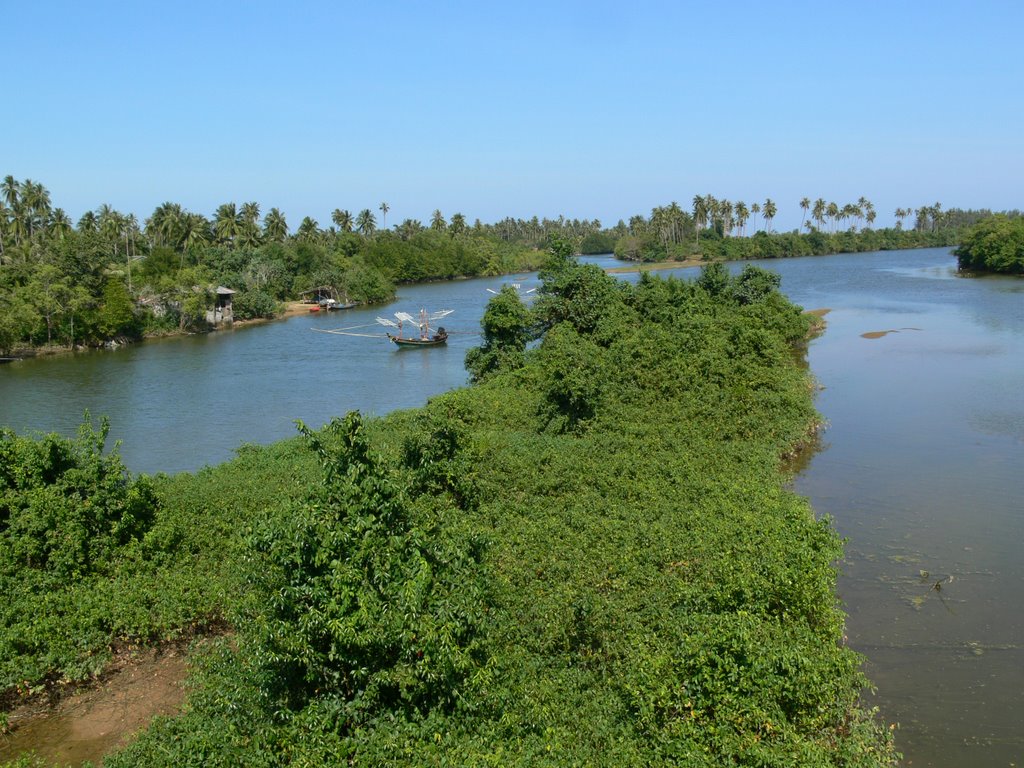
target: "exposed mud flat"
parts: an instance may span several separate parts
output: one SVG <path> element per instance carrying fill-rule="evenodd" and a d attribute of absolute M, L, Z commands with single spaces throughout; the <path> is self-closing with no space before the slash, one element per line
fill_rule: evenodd
<path fill-rule="evenodd" d="M 104 755 L 126 744 L 157 715 L 171 715 L 180 710 L 184 697 L 183 683 L 187 674 L 187 661 L 182 650 L 171 648 L 158 653 L 151 652 L 126 662 L 98 687 L 70 696 L 52 708 L 28 706 L 10 713 L 9 720 L 12 732 L 0 737 L 0 761 L 14 759 L 23 753 L 34 751 L 48 761 L 62 765 L 78 765 L 88 760 L 99 765 Z"/>
<path fill-rule="evenodd" d="M 876 339 L 881 338 L 889 334 L 902 332 L 903 331 L 921 331 L 921 328 L 909 327 L 905 327 L 905 328 L 866 332 L 861 334 L 861 338 L 872 339 Z"/>

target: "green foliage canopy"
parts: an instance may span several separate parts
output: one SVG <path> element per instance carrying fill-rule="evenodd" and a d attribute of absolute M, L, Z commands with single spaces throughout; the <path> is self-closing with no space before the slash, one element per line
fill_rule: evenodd
<path fill-rule="evenodd" d="M 996 215 L 979 223 L 967 231 L 960 246 L 956 251 L 960 270 L 1014 274 L 1024 274 L 1024 218 L 1017 217 L 1012 219 L 1001 215 Z"/>

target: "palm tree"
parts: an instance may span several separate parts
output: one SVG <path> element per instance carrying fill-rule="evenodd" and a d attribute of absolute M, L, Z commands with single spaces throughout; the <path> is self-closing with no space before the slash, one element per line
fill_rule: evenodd
<path fill-rule="evenodd" d="M 6 206 L 3 221 L 5 227 L 9 228 L 14 237 L 15 245 L 20 245 L 20 235 L 22 227 L 20 221 L 20 200 L 21 184 L 11 175 L 7 175 L 0 186 Z M 2 248 L 2 236 L 0 236 L 0 248 Z"/>
<path fill-rule="evenodd" d="M 58 207 L 52 211 L 49 219 L 48 228 L 52 235 L 61 240 L 72 231 L 72 225 L 69 217 L 63 209 Z M 0 252 L 2 252 L 2 246 L 0 246 Z"/>
<path fill-rule="evenodd" d="M 274 206 L 267 214 L 264 218 L 264 236 L 268 241 L 275 242 L 281 242 L 287 237 L 288 229 L 287 223 L 285 217 L 279 209 Z"/>
<path fill-rule="evenodd" d="M 453 237 L 462 234 L 466 229 L 466 221 L 465 216 L 461 213 L 454 213 L 449 226 L 449 232 Z M 533 220 L 537 220 L 535 216 Z"/>
<path fill-rule="evenodd" d="M 41 183 L 34 182 L 30 179 L 26 179 L 21 186 L 21 201 L 27 234 L 30 239 L 32 234 L 43 227 L 49 215 L 51 209 L 49 193 Z"/>
<path fill-rule="evenodd" d="M 422 223 L 417 220 L 407 218 L 399 225 L 395 227 L 400 239 L 407 241 L 424 229 Z"/>
<path fill-rule="evenodd" d="M 858 211 L 856 205 L 848 203 L 841 208 L 839 217 L 841 221 L 844 221 L 857 218 Z M 851 231 L 855 229 L 855 224 L 850 227 Z"/>
<path fill-rule="evenodd" d="M 836 225 L 840 215 L 840 210 L 838 206 L 835 202 L 829 202 L 826 207 L 825 212 L 826 216 L 832 221 L 832 232 L 835 233 Z"/>
<path fill-rule="evenodd" d="M 241 219 L 235 203 L 225 203 L 219 206 L 215 214 L 214 229 L 218 241 L 231 247 L 240 231 Z"/>
<path fill-rule="evenodd" d="M 121 215 L 107 203 L 103 203 L 97 210 L 97 221 L 100 234 L 113 244 L 115 257 L 121 230 Z"/>
<path fill-rule="evenodd" d="M 734 226 L 734 207 L 732 203 L 726 199 L 720 202 L 719 210 L 723 227 L 723 233 L 726 237 L 730 235 Z"/>
<path fill-rule="evenodd" d="M 818 198 L 813 205 L 812 217 L 816 223 L 817 222 L 819 231 L 824 228 L 825 219 L 827 207 L 826 201 L 822 198 Z"/>
<path fill-rule="evenodd" d="M 351 214 L 348 210 L 336 209 L 332 212 L 332 220 L 341 232 L 352 232 L 353 226 L 353 219 Z"/>
<path fill-rule="evenodd" d="M 379 209 L 382 213 L 382 229 L 386 231 L 387 228 L 386 223 L 386 216 L 390 208 L 387 202 L 382 202 L 379 207 Z"/>
<path fill-rule="evenodd" d="M 895 216 L 897 220 L 895 229 L 902 230 L 903 226 L 903 220 L 908 213 L 901 207 L 897 207 L 894 212 L 894 216 Z"/>
<path fill-rule="evenodd" d="M 158 244 L 167 245 L 177 248 L 179 244 L 178 231 L 184 215 L 182 207 L 177 203 L 165 202 L 157 207 L 145 223 L 145 231 L 152 247 Z M 81 221 L 78 229 L 82 228 Z"/>
<path fill-rule="evenodd" d="M 761 213 L 761 205 L 756 202 L 751 205 L 751 212 L 754 217 L 754 225 L 756 230 L 757 226 L 756 221 L 757 214 Z"/>
<path fill-rule="evenodd" d="M 257 202 L 247 202 L 242 205 L 239 211 L 239 229 L 237 237 L 237 244 L 244 248 L 256 248 L 260 243 L 260 230 L 259 225 L 260 207 Z"/>
<path fill-rule="evenodd" d="M 307 242 L 315 242 L 319 240 L 320 232 L 318 222 L 307 215 L 301 222 L 296 234 L 296 239 Z"/>
<path fill-rule="evenodd" d="M 212 239 L 212 229 L 209 221 L 202 214 L 192 213 L 187 213 L 180 219 L 180 233 L 182 253 L 182 266 L 185 251 L 192 252 L 208 245 Z"/>
<path fill-rule="evenodd" d="M 128 286 L 129 293 L 132 289 L 131 266 L 132 260 L 136 258 L 137 239 L 139 232 L 139 227 L 137 218 L 134 213 L 122 217 L 122 231 L 125 241 L 125 249 L 127 266 Z"/>
<path fill-rule="evenodd" d="M 448 225 L 444 217 L 439 209 L 435 209 L 432 215 L 430 228 L 435 231 L 442 232 L 446 230 Z"/>
<path fill-rule="evenodd" d="M 261 232 L 257 224 L 246 222 L 243 223 L 235 242 L 239 248 L 250 249 L 255 249 L 262 243 Z"/>
<path fill-rule="evenodd" d="M 369 209 L 364 209 L 356 216 L 356 229 L 365 237 L 369 237 L 373 235 L 376 227 L 375 217 Z"/>
<path fill-rule="evenodd" d="M 0 186 L 4 199 L 7 205 L 12 211 L 17 209 L 19 201 L 21 189 L 21 185 L 13 176 L 8 174 Z"/>
<path fill-rule="evenodd" d="M 745 226 L 750 214 L 749 208 L 744 201 L 738 201 L 735 205 L 735 214 L 740 236 L 742 237 L 745 232 Z"/>
<path fill-rule="evenodd" d="M 803 197 L 800 201 L 799 205 L 803 212 L 802 216 L 801 227 L 800 225 L 801 232 L 804 228 L 804 222 L 805 222 L 807 213 L 810 207 L 811 203 L 810 199 L 807 197 Z"/>
<path fill-rule="evenodd" d="M 767 198 L 764 205 L 763 210 L 766 227 L 768 233 L 771 234 L 771 224 L 777 212 L 776 204 L 769 198 Z"/>
<path fill-rule="evenodd" d="M 242 222 L 254 228 L 258 228 L 258 222 L 260 214 L 260 207 L 258 202 L 247 202 L 242 205 L 240 209 L 240 215 Z"/>
<path fill-rule="evenodd" d="M 0 201 L 0 264 L 4 263 L 4 243 L 9 227 L 9 221 L 13 213 L 6 205 L 3 201 Z"/>
<path fill-rule="evenodd" d="M 862 222 L 871 205 L 870 201 L 865 196 L 861 196 L 856 203 L 859 213 L 857 221 Z M 861 223 L 861 228 L 864 228 Z"/>
<path fill-rule="evenodd" d="M 98 224 L 95 213 L 92 211 L 86 211 L 80 218 L 77 224 L 76 228 L 79 232 L 86 233 L 93 233 L 98 231 Z"/>
<path fill-rule="evenodd" d="M 699 234 L 701 229 L 707 226 L 709 212 L 704 197 L 699 195 L 695 195 L 692 201 L 693 211 L 693 216 L 696 227 L 696 240 L 699 244 Z M 634 235 L 638 233 L 634 232 Z"/>

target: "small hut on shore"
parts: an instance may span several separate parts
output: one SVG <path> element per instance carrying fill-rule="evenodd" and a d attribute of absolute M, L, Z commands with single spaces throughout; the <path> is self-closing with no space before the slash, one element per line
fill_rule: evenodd
<path fill-rule="evenodd" d="M 218 286 L 215 291 L 215 299 L 213 309 L 207 311 L 207 320 L 211 325 L 216 326 L 222 323 L 233 323 L 233 315 L 232 298 L 235 293 L 234 290 L 222 286 Z"/>

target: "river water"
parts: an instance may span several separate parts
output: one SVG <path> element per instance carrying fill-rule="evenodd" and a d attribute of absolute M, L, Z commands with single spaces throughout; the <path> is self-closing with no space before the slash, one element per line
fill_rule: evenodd
<path fill-rule="evenodd" d="M 760 264 L 781 274 L 785 293 L 807 309 L 829 308 L 827 331 L 808 350 L 809 365 L 822 387 L 816 405 L 830 425 L 793 483 L 849 542 L 838 589 L 848 615 L 848 643 L 867 657 L 866 671 L 878 690 L 870 699 L 897 728 L 897 745 L 911 766 L 1024 765 L 1024 561 L 1019 552 L 1024 532 L 1024 279 L 959 277 L 948 248 L 780 260 Z M 295 434 L 294 418 L 315 427 L 354 408 L 373 414 L 422 405 L 429 397 L 466 383 L 462 361 L 468 348 L 479 343 L 479 320 L 490 293 L 507 281 L 534 288 L 536 274 L 403 287 L 398 300 L 387 308 L 314 315 L 201 336 L 152 342 L 113 351 L 25 361 L 0 367 L 0 423 L 16 429 L 73 432 L 85 410 L 109 416 L 127 465 L 135 472 L 190 471 L 228 459 L 243 442 L 265 443 Z M 317 334 L 311 330 L 358 326 L 356 333 L 378 333 L 375 316 L 401 310 L 416 313 L 420 308 L 456 310 L 443 324 L 451 332 L 447 348 L 399 350 L 382 338 Z M 605 267 L 622 264 L 609 256 L 586 259 Z"/>

